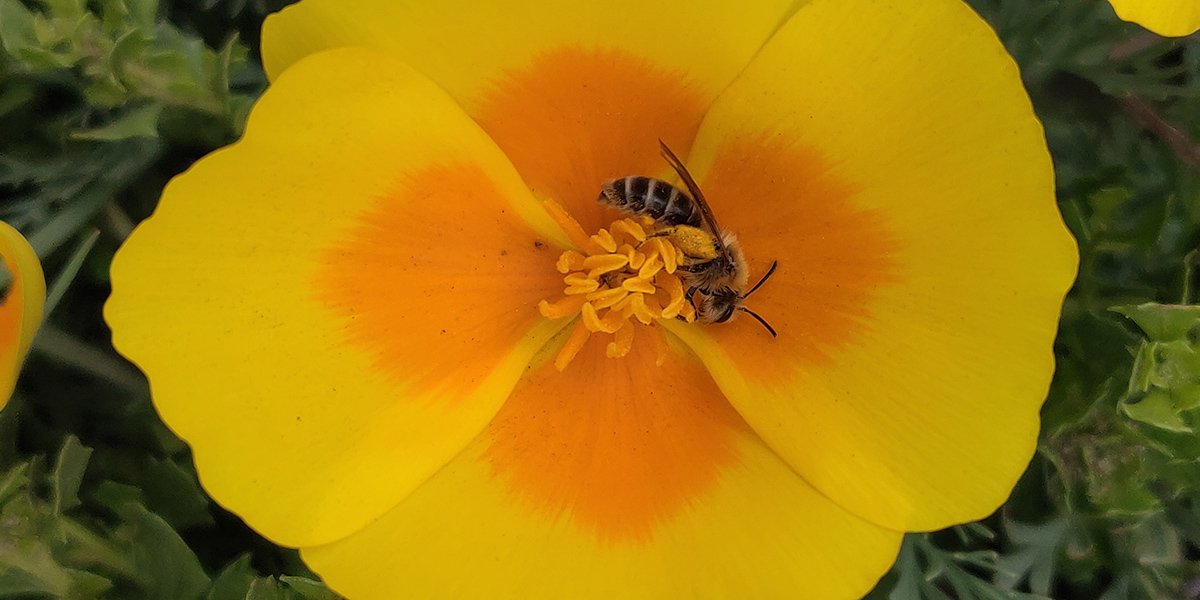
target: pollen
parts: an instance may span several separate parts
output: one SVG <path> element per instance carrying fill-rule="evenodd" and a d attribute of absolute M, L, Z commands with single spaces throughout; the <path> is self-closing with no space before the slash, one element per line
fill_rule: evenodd
<path fill-rule="evenodd" d="M 668 238 L 653 236 L 658 227 L 653 219 L 646 217 L 620 219 L 590 236 L 559 204 L 547 201 L 547 209 L 579 249 L 563 251 L 554 266 L 563 276 L 564 296 L 553 301 L 542 300 L 538 307 L 541 314 L 550 319 L 578 318 L 570 335 L 555 359 L 555 367 L 563 371 L 592 336 L 598 334 L 609 337 L 605 355 L 614 359 L 629 355 L 636 338 L 647 338 L 656 350 L 660 366 L 666 358 L 667 346 L 665 334 L 656 320 L 677 318 L 690 322 L 695 322 L 695 309 L 686 299 L 681 279 L 676 273 L 681 253 Z"/>

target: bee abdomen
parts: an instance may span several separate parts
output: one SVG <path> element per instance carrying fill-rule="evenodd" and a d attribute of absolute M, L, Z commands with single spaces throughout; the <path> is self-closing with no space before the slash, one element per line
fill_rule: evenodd
<path fill-rule="evenodd" d="M 665 225 L 679 225 L 684 224 L 698 227 L 701 223 L 701 215 L 696 204 L 688 195 L 677 188 L 660 180 L 643 176 L 630 176 L 607 181 L 603 186 L 598 202 L 634 215 L 646 215 Z"/>

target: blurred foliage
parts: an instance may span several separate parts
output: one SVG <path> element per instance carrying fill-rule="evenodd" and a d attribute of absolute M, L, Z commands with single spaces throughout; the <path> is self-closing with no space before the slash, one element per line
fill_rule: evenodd
<path fill-rule="evenodd" d="M 270 544 L 208 499 L 200 489 L 188 449 L 156 418 L 143 377 L 111 349 L 99 309 L 108 293 L 107 266 L 116 247 L 152 209 L 166 181 L 204 154 L 240 136 L 249 106 L 266 85 L 255 55 L 261 19 L 285 0 L 0 0 L 0 216 L 30 237 L 49 277 L 48 315 L 15 397 L 0 419 L 0 597 L 271 599 L 333 599 L 293 552 Z M 1116 18 L 1107 3 L 1082 0 L 970 0 L 1017 60 L 1055 159 L 1059 205 L 1081 248 L 1080 276 L 1064 307 L 1056 351 L 1058 367 L 1044 411 L 1039 453 L 1007 504 L 989 519 L 940 532 L 908 535 L 894 569 L 869 596 L 872 600 L 1075 599 L 1127 600 L 1200 598 L 1200 307 L 1195 307 L 1200 234 L 1200 43 L 1195 39 L 1165 40 Z"/>
<path fill-rule="evenodd" d="M 1043 413 L 1043 432 L 1037 457 L 1005 506 L 986 521 L 972 525 L 985 535 L 911 534 L 893 571 L 874 593 L 893 600 L 957 598 L 1165 599 L 1200 598 L 1200 477 L 1200 359 L 1196 346 L 1200 307 L 1192 306 L 1200 229 L 1200 153 L 1194 141 L 1200 126 L 1200 47 L 1195 39 L 1164 39 L 1116 19 L 1108 3 L 1071 0 L 969 0 L 993 27 L 1016 60 L 1046 133 L 1056 170 L 1059 206 L 1080 247 L 1080 275 L 1065 304 L 1055 351 L 1058 366 Z"/>
<path fill-rule="evenodd" d="M 229 23 L 232 17 L 260 23 L 265 5 L 159 5 L 153 0 L 47 0 L 43 2 L 0 0 L 0 216 L 27 235 L 47 270 L 47 323 L 37 338 L 16 397 L 0 415 L 0 585 L 0 598 L 244 599 L 335 600 L 293 551 L 270 544 L 208 499 L 199 486 L 188 448 L 166 429 L 153 410 L 144 378 L 112 350 L 99 311 L 108 292 L 107 266 L 115 249 L 153 208 L 166 181 L 202 155 L 239 137 L 251 104 L 266 85 L 260 68 Z"/>

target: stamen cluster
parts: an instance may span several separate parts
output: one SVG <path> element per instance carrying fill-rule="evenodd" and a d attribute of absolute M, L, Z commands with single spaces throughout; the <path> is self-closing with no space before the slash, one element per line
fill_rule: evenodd
<path fill-rule="evenodd" d="M 631 350 L 637 325 L 650 326 L 647 330 L 658 349 L 659 365 L 666 357 L 666 339 L 655 319 L 680 317 L 688 322 L 695 321 L 695 309 L 686 299 L 681 278 L 675 274 L 683 254 L 666 238 L 652 236 L 657 225 L 649 217 L 620 219 L 593 235 L 585 237 L 581 226 L 560 207 L 553 205 L 550 210 L 582 252 L 574 250 L 563 251 L 555 266 L 564 276 L 564 297 L 554 302 L 542 300 L 538 309 L 544 317 L 555 319 L 580 315 L 580 319 L 555 360 L 556 367 L 561 371 L 568 365 L 593 333 L 613 334 L 613 340 L 607 345 L 606 354 L 609 358 L 625 357 Z"/>

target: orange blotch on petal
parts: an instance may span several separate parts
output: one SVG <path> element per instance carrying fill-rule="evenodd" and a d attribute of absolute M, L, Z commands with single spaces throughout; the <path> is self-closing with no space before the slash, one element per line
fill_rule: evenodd
<path fill-rule="evenodd" d="M 776 339 L 752 319 L 745 316 L 735 322 L 709 327 L 711 334 L 741 369 L 766 381 L 787 376 L 784 367 L 788 362 L 825 363 L 832 352 L 850 345 L 871 327 L 871 301 L 876 290 L 899 281 L 897 256 L 902 244 L 889 229 L 884 215 L 855 205 L 856 186 L 833 175 L 828 164 L 818 152 L 779 136 L 762 136 L 725 142 L 701 185 L 721 225 L 737 234 L 750 266 L 750 286 L 765 274 L 773 260 L 779 260 L 778 269 L 766 283 L 746 300 L 746 305 L 767 320 L 780 334 Z"/>
<path fill-rule="evenodd" d="M 540 318 L 539 300 L 562 293 L 562 275 L 555 270 L 556 252 L 519 218 L 483 170 L 467 163 L 429 167 L 401 178 L 390 192 L 380 197 L 374 209 L 363 213 L 342 243 L 330 247 L 315 282 L 318 297 L 346 319 L 347 339 L 375 357 L 375 366 L 387 376 L 421 391 L 437 389 L 452 393 L 476 386 Z M 569 299 L 546 306 L 542 310 L 569 316 L 581 305 Z"/>
<path fill-rule="evenodd" d="M 715 485 L 722 471 L 739 463 L 736 440 L 750 431 L 697 360 L 659 348 L 662 333 L 656 328 L 641 328 L 657 340 L 651 343 L 633 343 L 621 334 L 612 343 L 616 352 L 629 351 L 625 358 L 608 359 L 609 348 L 600 344 L 586 345 L 572 363 L 569 373 L 561 373 L 549 364 L 537 367 L 520 383 L 489 427 L 490 446 L 482 457 L 517 499 L 532 511 L 571 522 L 606 543 L 644 543 L 652 539 L 657 523 L 668 523 Z"/>
<path fill-rule="evenodd" d="M 596 202 L 602 184 L 610 179 L 632 175 L 649 175 L 661 172 L 666 167 L 659 154 L 659 138 L 680 152 L 687 152 L 708 106 L 700 89 L 688 82 L 686 73 L 664 70 L 637 56 L 616 49 L 594 50 L 565 46 L 538 55 L 527 67 L 507 71 L 480 101 L 476 120 L 506 153 L 535 194 L 562 203 L 587 231 L 595 231 L 605 224 L 604 210 Z"/>

